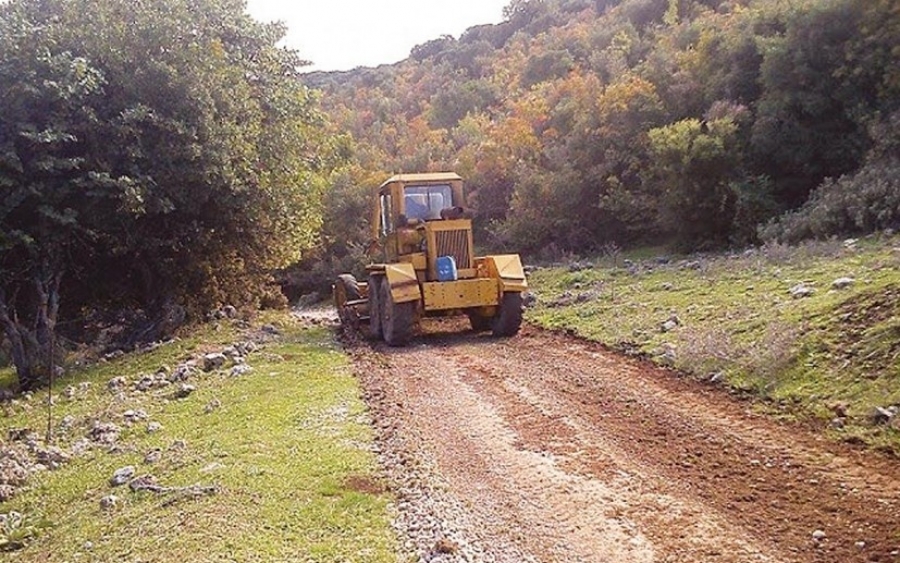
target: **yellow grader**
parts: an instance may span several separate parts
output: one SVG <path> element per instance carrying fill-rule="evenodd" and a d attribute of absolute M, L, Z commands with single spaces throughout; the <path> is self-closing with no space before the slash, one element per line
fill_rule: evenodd
<path fill-rule="evenodd" d="M 463 180 L 455 173 L 396 174 L 382 184 L 377 193 L 376 215 L 373 219 L 374 234 L 383 252 L 382 261 L 367 265 L 368 280 L 363 283 L 350 274 L 339 275 L 333 286 L 334 302 L 342 323 L 353 325 L 367 321 L 370 335 L 392 346 L 405 346 L 422 317 L 466 315 L 475 331 L 491 331 L 496 336 L 513 336 L 518 332 L 522 321 L 522 292 L 528 288 L 520 257 L 516 254 L 474 257 L 472 221 L 467 215 Z"/>

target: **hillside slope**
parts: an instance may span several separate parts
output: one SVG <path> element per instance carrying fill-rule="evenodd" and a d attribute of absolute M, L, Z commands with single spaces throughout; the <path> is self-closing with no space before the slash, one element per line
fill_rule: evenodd
<path fill-rule="evenodd" d="M 900 237 L 882 236 L 869 239 L 812 243 L 797 247 L 772 245 L 738 254 L 718 254 L 619 260 L 615 266 L 610 257 L 539 269 L 529 276 L 537 300 L 527 316 L 540 326 L 574 333 L 627 353 L 643 356 L 716 385 L 725 385 L 764 401 L 775 415 L 818 421 L 815 425 L 841 441 L 869 444 L 891 454 L 900 454 L 900 303 L 896 298 L 900 289 Z"/>
<path fill-rule="evenodd" d="M 337 128 L 354 139 L 354 163 L 334 187 L 340 198 L 350 197 L 395 171 L 455 170 L 468 179 L 480 227 L 494 235 L 492 243 L 534 253 L 550 247 L 581 252 L 612 242 L 622 246 L 654 240 L 694 250 L 757 241 L 757 228 L 787 210 L 799 207 L 826 178 L 847 175 L 845 190 L 862 194 L 876 177 L 884 183 L 857 199 L 841 200 L 847 211 L 803 230 L 803 236 L 828 236 L 830 230 L 866 231 L 894 226 L 900 219 L 895 203 L 896 149 L 900 128 L 900 74 L 895 63 L 900 42 L 900 8 L 889 0 L 803 0 L 787 3 L 774 0 L 529 0 L 510 3 L 504 23 L 473 27 L 457 39 L 446 36 L 416 47 L 406 61 L 373 69 L 306 75 L 307 83 L 322 90 L 322 102 Z M 326 236 L 353 233 L 359 213 L 326 224 Z M 344 238 L 331 251 L 346 255 Z M 771 237 L 796 235 L 772 231 Z"/>

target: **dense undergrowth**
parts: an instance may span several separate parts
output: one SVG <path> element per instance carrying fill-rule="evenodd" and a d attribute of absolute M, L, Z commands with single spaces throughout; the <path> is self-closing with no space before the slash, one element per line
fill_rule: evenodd
<path fill-rule="evenodd" d="M 820 418 L 837 437 L 852 442 L 864 442 L 882 450 L 900 453 L 900 416 L 888 417 L 900 399 L 900 238 L 881 235 L 856 242 L 835 240 L 790 247 L 775 244 L 738 254 L 722 254 L 676 258 L 664 257 L 617 261 L 615 266 L 609 258 L 538 268 L 529 277 L 537 300 L 528 313 L 531 320 L 541 326 L 569 331 L 626 352 L 647 356 L 652 360 L 715 383 L 723 383 L 761 398 L 785 415 Z"/>
<path fill-rule="evenodd" d="M 371 447 L 372 434 L 347 361 L 325 329 L 305 327 L 281 312 L 265 319 L 270 325 L 242 326 L 240 321 L 222 321 L 155 350 L 100 363 L 64 378 L 55 389 L 52 413 L 55 446 L 70 458 L 56 469 L 34 472 L 10 500 L 0 503 L 0 550 L 15 550 L 16 561 L 396 561 L 396 547 L 387 512 L 388 499 L 374 474 L 376 462 Z M 47 421 L 47 390 L 3 403 L 0 469 L 8 469 L 11 449 L 43 451 Z M 196 388 L 185 396 L 180 383 L 156 385 L 142 392 L 139 387 L 149 374 L 176 373 L 187 361 L 233 346 L 235 342 L 255 342 L 242 362 L 253 370 L 236 369 L 229 363 L 208 372 L 199 367 L 183 382 Z M 113 487 L 109 480 L 119 468 L 134 466 L 134 477 L 150 480 Z M 120 429 L 115 440 L 96 431 L 109 423 Z"/>

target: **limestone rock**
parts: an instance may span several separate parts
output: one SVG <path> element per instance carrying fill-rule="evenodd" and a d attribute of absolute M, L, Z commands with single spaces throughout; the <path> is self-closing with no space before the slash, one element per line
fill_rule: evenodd
<path fill-rule="evenodd" d="M 789 292 L 793 298 L 798 299 L 809 297 L 815 293 L 815 289 L 805 284 L 801 283 L 792 287 Z"/>
<path fill-rule="evenodd" d="M 174 371 L 166 375 L 166 380 L 172 383 L 187 380 L 198 372 L 196 365 L 191 362 L 187 362 L 176 367 Z"/>
<path fill-rule="evenodd" d="M 175 392 L 175 397 L 180 399 L 185 398 L 191 395 L 197 388 L 193 385 L 185 383 L 182 383 L 178 390 Z"/>
<path fill-rule="evenodd" d="M 260 331 L 266 334 L 273 336 L 279 336 L 281 333 L 279 329 L 273 325 L 268 324 L 260 327 Z"/>
<path fill-rule="evenodd" d="M 91 429 L 89 433 L 89 438 L 94 442 L 105 444 L 113 444 L 118 440 L 121 430 L 118 426 L 112 423 L 96 422 Z"/>
<path fill-rule="evenodd" d="M 203 370 L 207 372 L 219 369 L 225 365 L 227 358 L 223 353 L 211 353 L 205 355 L 203 358 Z"/>
<path fill-rule="evenodd" d="M 114 508 L 118 505 L 119 499 L 116 495 L 108 495 L 103 497 L 100 501 L 100 505 L 101 509 L 106 510 L 110 510 Z"/>
<path fill-rule="evenodd" d="M 221 407 L 221 403 L 218 398 L 214 398 L 204 407 L 204 411 L 208 414 L 213 412 Z"/>
<path fill-rule="evenodd" d="M 874 424 L 879 425 L 890 424 L 895 419 L 899 409 L 895 405 L 890 407 L 876 407 L 871 415 L 871 419 Z"/>
<path fill-rule="evenodd" d="M 107 386 L 109 390 L 113 391 L 117 391 L 121 389 L 127 385 L 127 380 L 124 376 L 120 376 L 112 378 L 108 381 Z"/>
<path fill-rule="evenodd" d="M 840 290 L 845 289 L 853 285 L 857 281 L 853 278 L 847 277 L 842 277 L 837 279 L 832 282 L 832 288 L 836 290 Z"/>
<path fill-rule="evenodd" d="M 11 499 L 12 499 L 15 494 L 15 490 L 12 486 L 4 484 L 0 484 L 0 502 L 6 502 Z"/>
<path fill-rule="evenodd" d="M 231 368 L 230 374 L 232 377 L 236 377 L 244 375 L 253 371 L 252 367 L 246 364 L 238 364 Z"/>
<path fill-rule="evenodd" d="M 147 419 L 149 415 L 143 410 L 133 410 L 129 409 L 123 413 L 123 417 L 126 422 L 132 423 L 136 423 Z"/>
<path fill-rule="evenodd" d="M 115 471 L 109 482 L 111 486 L 116 487 L 126 484 L 134 475 L 136 471 L 135 466 L 125 466 Z"/>
<path fill-rule="evenodd" d="M 145 464 L 152 464 L 156 463 L 161 460 L 162 454 L 161 450 L 157 448 L 150 451 L 145 455 L 143 460 Z"/>

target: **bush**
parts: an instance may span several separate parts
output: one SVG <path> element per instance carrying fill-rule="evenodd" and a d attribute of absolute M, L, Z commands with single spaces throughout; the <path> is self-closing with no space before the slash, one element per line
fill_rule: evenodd
<path fill-rule="evenodd" d="M 339 274 L 346 273 L 354 274 L 360 282 L 365 280 L 365 265 L 372 261 L 365 251 L 365 247 L 358 245 L 349 245 L 345 254 L 339 256 L 333 253 L 329 254 L 325 249 L 279 273 L 276 277 L 281 286 L 283 293 L 291 303 L 296 303 L 302 298 L 309 295 L 325 298 L 330 296 L 331 286 Z"/>
<path fill-rule="evenodd" d="M 821 239 L 836 235 L 863 234 L 900 226 L 900 138 L 900 110 L 882 119 L 874 120 L 869 127 L 869 135 L 872 145 L 865 164 L 853 174 L 842 176 L 836 180 L 828 179 L 813 192 L 807 202 L 798 210 L 790 212 L 760 229 L 760 238 L 766 241 L 796 242 L 805 239 Z"/>
<path fill-rule="evenodd" d="M 863 234 L 900 226 L 900 159 L 887 159 L 877 163 L 868 164 L 855 174 L 844 176 L 836 180 L 829 179 L 813 192 L 810 198 L 800 209 L 786 214 L 760 229 L 760 238 L 765 241 L 778 241 L 792 243 L 811 238 L 822 239 L 837 235 Z"/>

